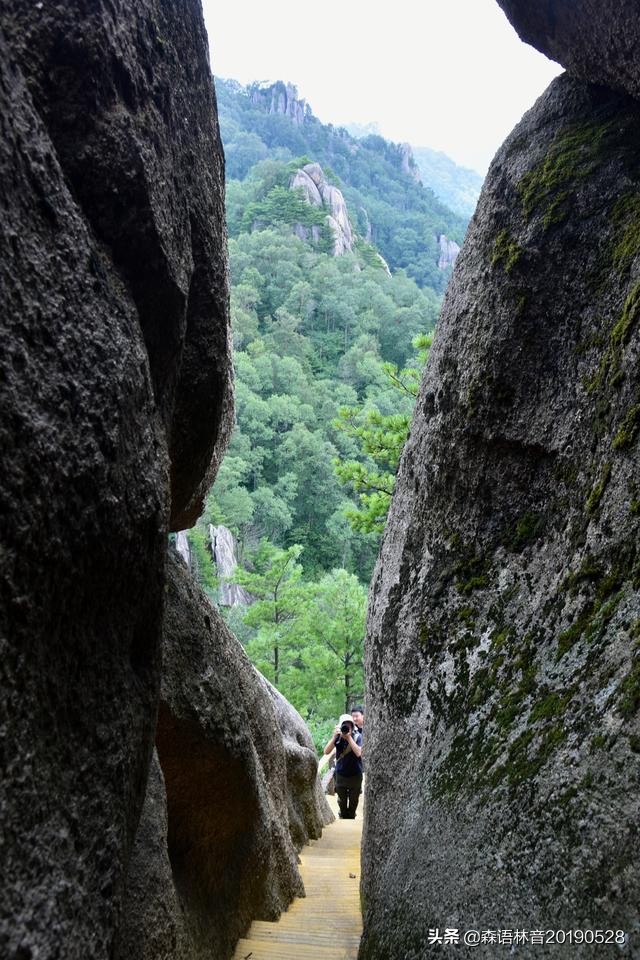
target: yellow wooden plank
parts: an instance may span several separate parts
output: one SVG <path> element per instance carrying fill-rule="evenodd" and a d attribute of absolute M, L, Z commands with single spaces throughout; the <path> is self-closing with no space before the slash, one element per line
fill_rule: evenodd
<path fill-rule="evenodd" d="M 356 820 L 337 820 L 324 829 L 322 837 L 309 843 L 301 852 L 300 872 L 305 886 L 306 896 L 295 900 L 277 922 L 255 921 L 244 938 L 238 942 L 233 960 L 341 960 L 356 960 L 362 929 L 359 888 L 360 880 L 360 849 L 362 829 L 362 820 L 360 815 Z"/>

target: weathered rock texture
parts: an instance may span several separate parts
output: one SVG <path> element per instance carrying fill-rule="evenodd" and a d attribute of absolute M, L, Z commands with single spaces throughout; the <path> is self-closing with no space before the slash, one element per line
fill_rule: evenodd
<path fill-rule="evenodd" d="M 273 84 L 256 85 L 251 88 L 251 96 L 252 102 L 270 114 L 279 114 L 289 117 L 296 125 L 301 126 L 311 115 L 311 109 L 304 99 L 299 98 L 297 87 L 293 84 L 279 81 Z"/>
<path fill-rule="evenodd" d="M 217 574 L 220 579 L 219 602 L 221 606 L 235 606 L 242 605 L 247 606 L 253 602 L 251 595 L 238 584 L 228 582 L 228 578 L 232 577 L 237 566 L 235 541 L 233 535 L 229 529 L 223 525 L 216 526 L 209 524 L 209 540 Z"/>
<path fill-rule="evenodd" d="M 440 234 L 437 239 L 440 250 L 440 254 L 438 264 L 438 269 L 443 270 L 450 268 L 454 263 L 460 251 L 459 245 L 454 241 L 450 239 L 444 234 Z"/>
<path fill-rule="evenodd" d="M 311 206 L 324 207 L 327 211 L 327 222 L 333 237 L 333 256 L 341 256 L 353 250 L 354 238 L 346 203 L 342 192 L 327 181 L 321 166 L 317 163 L 308 163 L 292 175 L 290 182 L 290 189 L 301 189 L 305 199 Z M 308 239 L 308 228 L 299 223 L 296 227 L 296 234 L 303 239 Z M 320 235 L 318 227 L 311 227 L 313 239 L 317 241 Z"/>
<path fill-rule="evenodd" d="M 318 774 L 318 762 L 316 750 L 308 728 L 297 711 L 266 678 L 260 677 L 271 698 L 282 737 L 286 761 L 287 795 L 290 833 L 295 846 L 298 851 L 311 839 L 321 837 L 322 827 L 334 819 L 326 800 Z"/>
<path fill-rule="evenodd" d="M 168 447 L 173 461 L 173 501 L 177 517 L 189 515 L 198 501 L 216 442 L 223 443 L 228 412 L 229 378 L 220 155 L 202 19 L 198 3 L 114 2 L 35 4 L 5 0 L 0 7 L 0 281 L 2 297 L 0 539 L 0 811 L 1 860 L 0 955 L 9 960 L 112 957 L 126 864 L 142 804 L 154 733 L 159 685 L 159 649 L 170 488 Z"/>
<path fill-rule="evenodd" d="M 129 868 L 124 900 L 125 906 L 118 941 L 117 956 L 129 960 L 185 960 L 193 955 L 183 908 L 174 884 L 167 844 L 168 822 L 165 782 L 155 749 L 147 783 L 145 800 Z"/>
<path fill-rule="evenodd" d="M 169 561 L 169 579 L 164 628 L 162 694 L 156 743 L 165 780 L 168 812 L 168 850 L 172 878 L 161 870 L 163 862 L 153 835 L 143 820 L 136 855 L 133 883 L 143 888 L 145 871 L 149 869 L 151 897 L 146 915 L 137 919 L 138 902 L 133 898 L 126 943 L 138 945 L 135 951 L 120 954 L 130 958 L 226 958 L 253 918 L 276 919 L 294 896 L 304 894 L 295 850 L 310 837 L 317 837 L 332 815 L 317 790 L 317 765 L 312 743 L 299 715 L 267 684 L 249 662 L 241 646 L 191 578 L 182 561 L 172 555 Z M 173 926 L 175 897 L 184 912 L 187 945 L 166 954 L 157 949 L 156 918 L 166 907 L 167 922 Z"/>
<path fill-rule="evenodd" d="M 638 835 L 640 820 L 640 552 L 640 322 L 640 106 L 628 97 L 564 78 L 555 81 L 506 142 L 494 161 L 450 284 L 405 452 L 371 592 L 367 647 L 367 802 L 362 889 L 366 913 L 361 960 L 441 956 L 442 947 L 428 945 L 428 928 L 613 928 L 633 934 L 626 956 L 640 957 Z M 580 946 L 580 957 L 617 957 L 617 945 Z M 565 944 L 530 947 L 537 957 L 567 957 Z M 496 945 L 458 950 L 460 956 L 496 957 Z"/>
<path fill-rule="evenodd" d="M 87 7 L 79 2 L 36 5 L 25 0 L 5 0 L 2 7 L 3 26 L 69 185 L 88 224 L 126 284 L 143 331 L 157 404 L 168 434 L 172 489 L 171 530 L 189 528 L 200 512 L 231 426 L 231 384 L 224 220 L 223 163 L 205 33 L 199 0 L 182 0 L 170 5 L 157 0 L 99 2 Z"/>
<path fill-rule="evenodd" d="M 522 39 L 565 67 L 573 76 L 589 82 L 599 83 L 640 97 L 640 61 L 638 57 L 638 45 L 640 41 L 640 26 L 637 3 L 632 0 L 543 0 L 497 0 Z"/>

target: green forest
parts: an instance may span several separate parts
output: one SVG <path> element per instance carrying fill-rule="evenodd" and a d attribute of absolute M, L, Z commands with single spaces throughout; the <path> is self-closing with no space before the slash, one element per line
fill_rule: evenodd
<path fill-rule="evenodd" d="M 263 113 L 237 84 L 218 81 L 219 110 L 227 161 L 227 210 L 236 386 L 236 428 L 201 520 L 189 533 L 193 561 L 201 583 L 215 602 L 219 586 L 208 542 L 208 524 L 228 526 L 236 539 L 239 564 L 234 578 L 255 600 L 249 607 L 221 608 L 252 660 L 305 717 L 319 745 L 326 740 L 338 714 L 363 697 L 363 647 L 367 592 L 393 487 L 395 474 L 449 271 L 438 270 L 434 230 L 463 240 L 465 221 L 445 208 L 393 161 L 394 146 L 376 136 L 365 151 L 349 153 L 347 135 L 312 119 L 299 128 L 288 116 Z M 323 209 L 312 205 L 288 185 L 294 172 L 311 161 L 321 163 L 325 177 L 344 193 L 356 239 L 352 253 L 332 256 L 332 236 Z M 300 239 L 295 226 L 316 227 L 314 239 Z"/>

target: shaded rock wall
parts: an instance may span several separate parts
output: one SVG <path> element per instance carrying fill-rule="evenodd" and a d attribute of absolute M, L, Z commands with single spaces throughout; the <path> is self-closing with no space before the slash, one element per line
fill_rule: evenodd
<path fill-rule="evenodd" d="M 573 76 L 589 82 L 600 83 L 640 97 L 640 64 L 638 58 L 638 43 L 640 39 L 640 27 L 637 4 L 631 0 L 555 0 L 551 3 L 538 0 L 497 0 L 522 39 L 565 67 Z"/>
<path fill-rule="evenodd" d="M 144 335 L 156 400 L 167 433 L 171 463 L 172 497 L 171 530 L 182 530 L 195 523 L 224 446 L 232 417 L 226 265 L 224 249 L 224 170 L 205 30 L 199 0 L 180 0 L 173 4 L 144 0 L 133 7 L 123 0 L 85 5 L 78 1 L 37 7 L 25 0 L 6 0 L 2 7 L 3 26 L 67 180 L 87 222 L 127 285 Z"/>
<path fill-rule="evenodd" d="M 125 919 L 124 958 L 227 958 L 253 918 L 276 919 L 294 896 L 304 893 L 295 851 L 311 837 L 317 837 L 332 815 L 318 789 L 316 754 L 302 719 L 284 699 L 254 670 L 239 644 L 178 559 L 171 556 L 164 630 L 162 697 L 157 734 L 158 752 L 165 780 L 168 815 L 167 847 L 171 873 L 167 873 L 156 827 L 142 820 L 130 880 L 134 892 Z M 164 912 L 175 935 L 164 942 L 157 936 L 157 917 Z M 176 900 L 181 906 L 185 924 L 185 941 L 174 921 Z M 147 802 L 156 803 L 157 779 L 151 778 Z M 147 906 L 134 891 L 146 885 L 151 893 Z"/>
<path fill-rule="evenodd" d="M 640 105 L 635 100 L 563 77 L 555 81 L 505 143 L 494 160 L 450 284 L 402 463 L 370 596 L 367 645 L 367 801 L 362 889 L 366 919 L 360 959 L 438 957 L 443 946 L 428 946 L 428 928 L 614 928 L 633 934 L 626 956 L 640 956 L 640 874 L 637 861 L 640 767 L 640 449 L 640 242 L 636 225 L 640 201 Z M 618 957 L 617 945 L 581 946 L 580 957 Z M 565 957 L 566 945 L 531 946 L 536 956 Z M 495 957 L 495 945 L 459 951 L 461 955 Z"/>
<path fill-rule="evenodd" d="M 230 387 L 221 155 L 201 11 L 198 2 L 124 4 L 120 2 L 36 4 L 6 0 L 0 6 L 0 171 L 0 230 L 3 348 L 0 364 L 1 439 L 4 465 L 0 482 L 0 814 L 2 897 L 0 908 L 0 955 L 11 959 L 112 957 L 125 868 L 142 805 L 154 733 L 159 689 L 159 651 L 167 530 L 171 505 L 179 527 L 193 516 L 229 427 Z"/>

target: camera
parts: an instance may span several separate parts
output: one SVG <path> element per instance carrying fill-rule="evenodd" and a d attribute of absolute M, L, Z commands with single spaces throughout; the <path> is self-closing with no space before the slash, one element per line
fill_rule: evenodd
<path fill-rule="evenodd" d="M 352 725 L 351 725 L 347 723 L 343 723 L 340 728 L 340 730 L 342 734 L 346 734 L 350 733 L 352 729 Z"/>

